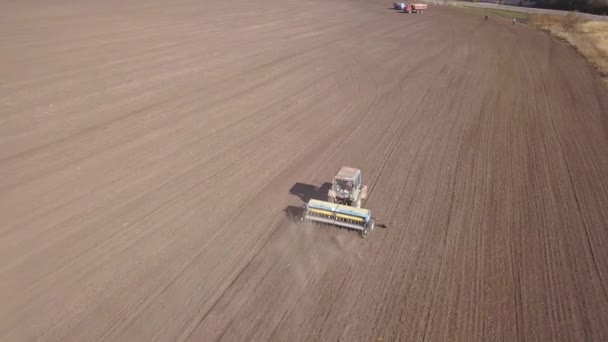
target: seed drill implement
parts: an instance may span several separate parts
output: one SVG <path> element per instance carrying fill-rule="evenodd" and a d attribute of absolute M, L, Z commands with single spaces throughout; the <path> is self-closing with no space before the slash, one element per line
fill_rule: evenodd
<path fill-rule="evenodd" d="M 349 167 L 342 167 L 334 177 L 331 189 L 328 190 L 327 201 L 316 199 L 310 199 L 305 205 L 302 220 L 308 222 L 333 225 L 349 229 L 353 229 L 359 231 L 364 238 L 373 230 L 378 220 L 372 216 L 371 211 L 367 209 L 361 208 L 361 202 L 367 198 L 368 190 L 367 186 L 362 184 L 361 177 L 361 170 Z"/>

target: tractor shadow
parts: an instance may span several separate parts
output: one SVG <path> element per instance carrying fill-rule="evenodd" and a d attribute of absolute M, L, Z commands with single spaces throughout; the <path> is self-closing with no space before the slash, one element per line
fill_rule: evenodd
<path fill-rule="evenodd" d="M 332 188 L 332 183 L 326 182 L 319 187 L 309 184 L 301 183 L 297 183 L 289 190 L 290 194 L 298 197 L 302 202 L 307 203 L 311 199 L 327 200 L 327 194 L 328 190 Z"/>

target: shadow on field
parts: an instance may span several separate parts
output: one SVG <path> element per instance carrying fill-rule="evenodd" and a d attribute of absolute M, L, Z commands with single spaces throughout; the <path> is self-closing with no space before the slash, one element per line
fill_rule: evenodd
<path fill-rule="evenodd" d="M 326 182 L 319 187 L 314 185 L 302 183 L 297 183 L 289 190 L 290 194 L 297 196 L 301 200 L 306 203 L 311 199 L 327 200 L 327 191 L 332 187 L 332 183 Z"/>

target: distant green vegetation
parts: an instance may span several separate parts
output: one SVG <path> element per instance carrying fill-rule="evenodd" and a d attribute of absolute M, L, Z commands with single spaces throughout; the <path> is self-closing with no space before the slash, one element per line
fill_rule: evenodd
<path fill-rule="evenodd" d="M 608 0 L 536 0 L 532 7 L 537 8 L 584 12 L 602 15 L 608 13 Z M 477 0 L 465 0 L 463 1 L 476 2 L 480 2 Z M 523 1 L 519 1 L 521 6 L 524 2 Z M 500 1 L 496 3 L 500 3 Z"/>
<path fill-rule="evenodd" d="M 559 10 L 576 11 L 592 13 L 599 14 L 603 14 L 608 12 L 608 0 L 537 0 L 534 7 L 541 8 L 555 9 Z"/>

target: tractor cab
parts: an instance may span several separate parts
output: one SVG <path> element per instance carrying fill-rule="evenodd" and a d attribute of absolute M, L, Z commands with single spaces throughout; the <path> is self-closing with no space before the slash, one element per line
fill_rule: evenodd
<path fill-rule="evenodd" d="M 349 170 L 343 167 L 338 174 L 334 177 L 333 186 L 335 190 L 341 193 L 347 192 L 351 192 L 355 189 L 360 188 L 361 182 L 361 174 L 359 170 Z"/>
<path fill-rule="evenodd" d="M 331 202 L 360 208 L 361 200 L 366 198 L 367 193 L 367 187 L 362 185 L 361 176 L 361 170 L 349 167 L 342 167 L 334 177 L 332 187 L 328 192 L 328 197 Z"/>

